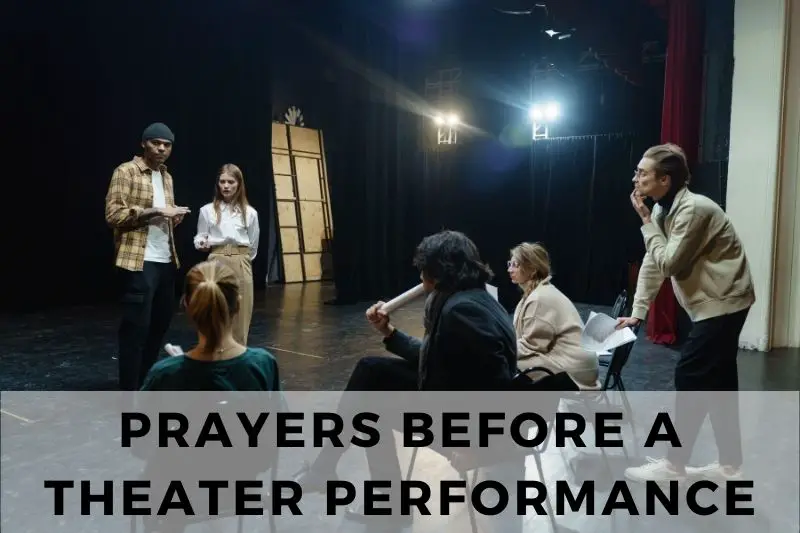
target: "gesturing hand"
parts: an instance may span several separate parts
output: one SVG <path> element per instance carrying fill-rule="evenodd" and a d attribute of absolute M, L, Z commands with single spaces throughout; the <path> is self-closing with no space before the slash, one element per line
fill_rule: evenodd
<path fill-rule="evenodd" d="M 191 211 L 186 207 L 181 207 L 173 206 L 171 207 L 167 207 L 161 208 L 160 212 L 161 216 L 168 218 L 176 219 L 178 217 L 182 218 Z"/>
<path fill-rule="evenodd" d="M 633 191 L 630 196 L 631 203 L 634 209 L 640 217 L 643 223 L 646 224 L 650 222 L 651 218 L 651 214 L 650 209 L 646 206 L 644 202 L 644 198 L 635 191 Z"/>
<path fill-rule="evenodd" d="M 370 307 L 366 312 L 366 318 L 375 329 L 384 336 L 390 335 L 394 329 L 390 323 L 388 315 L 382 312 L 381 309 L 385 302 L 380 301 Z"/>

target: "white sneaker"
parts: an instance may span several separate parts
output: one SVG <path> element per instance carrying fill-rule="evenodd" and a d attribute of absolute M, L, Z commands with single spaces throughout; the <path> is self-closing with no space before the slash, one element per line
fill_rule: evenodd
<path fill-rule="evenodd" d="M 731 467 L 727 467 L 720 465 L 717 461 L 702 467 L 686 467 L 686 473 L 688 477 L 704 478 L 712 481 L 723 482 L 730 480 L 737 480 L 742 479 L 743 474 L 741 468 L 735 469 Z"/>
<path fill-rule="evenodd" d="M 653 482 L 683 481 L 686 479 L 685 475 L 673 469 L 670 462 L 666 458 L 656 459 L 647 456 L 648 463 L 638 467 L 630 467 L 625 470 L 625 477 L 632 481 L 638 482 L 655 481 Z"/>

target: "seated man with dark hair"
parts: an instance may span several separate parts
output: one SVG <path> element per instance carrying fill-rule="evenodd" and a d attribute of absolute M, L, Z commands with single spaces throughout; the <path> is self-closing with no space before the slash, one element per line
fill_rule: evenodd
<path fill-rule="evenodd" d="M 366 313 L 367 319 L 382 336 L 386 350 L 400 357 L 368 356 L 359 360 L 344 391 L 451 391 L 508 390 L 516 371 L 516 334 L 508 313 L 486 290 L 485 285 L 493 275 L 489 267 L 481 261 L 477 246 L 463 233 L 452 231 L 444 231 L 427 237 L 418 245 L 413 264 L 419 269 L 426 296 L 424 319 L 425 333 L 423 339 L 414 338 L 395 328 L 381 309 L 383 301 L 371 306 Z M 337 448 L 329 445 L 323 448 L 313 464 L 301 471 L 297 479 L 305 492 L 324 491 L 326 481 L 336 479 L 336 466 L 347 447 Z M 374 479 L 401 480 L 400 466 L 395 453 L 380 445 L 366 449 L 371 474 Z M 339 412 L 356 410 L 357 406 L 339 405 Z M 393 442 L 393 434 L 382 436 Z M 345 395 L 345 403 L 354 395 Z"/>

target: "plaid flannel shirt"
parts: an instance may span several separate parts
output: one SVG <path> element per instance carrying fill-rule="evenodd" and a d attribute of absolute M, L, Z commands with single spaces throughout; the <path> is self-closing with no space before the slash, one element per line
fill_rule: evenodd
<path fill-rule="evenodd" d="M 138 271 L 143 270 L 149 222 L 139 218 L 144 209 L 153 208 L 153 192 L 151 171 L 140 156 L 136 156 L 132 161 L 124 163 L 117 167 L 113 173 L 106 197 L 105 208 L 106 223 L 114 230 L 115 252 L 115 265 L 125 270 Z M 174 197 L 172 176 L 168 173 L 165 165 L 161 165 L 160 171 L 163 178 L 165 201 L 167 206 L 174 206 Z M 176 267 L 180 267 L 174 240 L 174 222 L 169 219 L 169 233 L 172 256 Z"/>

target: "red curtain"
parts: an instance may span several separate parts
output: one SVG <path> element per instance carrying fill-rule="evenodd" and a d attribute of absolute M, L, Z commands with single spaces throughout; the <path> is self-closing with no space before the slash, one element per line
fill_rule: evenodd
<path fill-rule="evenodd" d="M 702 108 L 704 30 L 702 2 L 695 0 L 669 0 L 668 33 L 667 55 L 665 69 L 665 83 L 662 118 L 661 141 L 679 144 L 685 151 L 691 167 L 697 160 L 700 132 L 700 120 Z M 668 279 L 662 286 L 650 309 L 647 324 L 648 339 L 657 344 L 674 344 L 677 339 L 677 319 L 678 305 L 673 292 L 671 283 Z"/>

